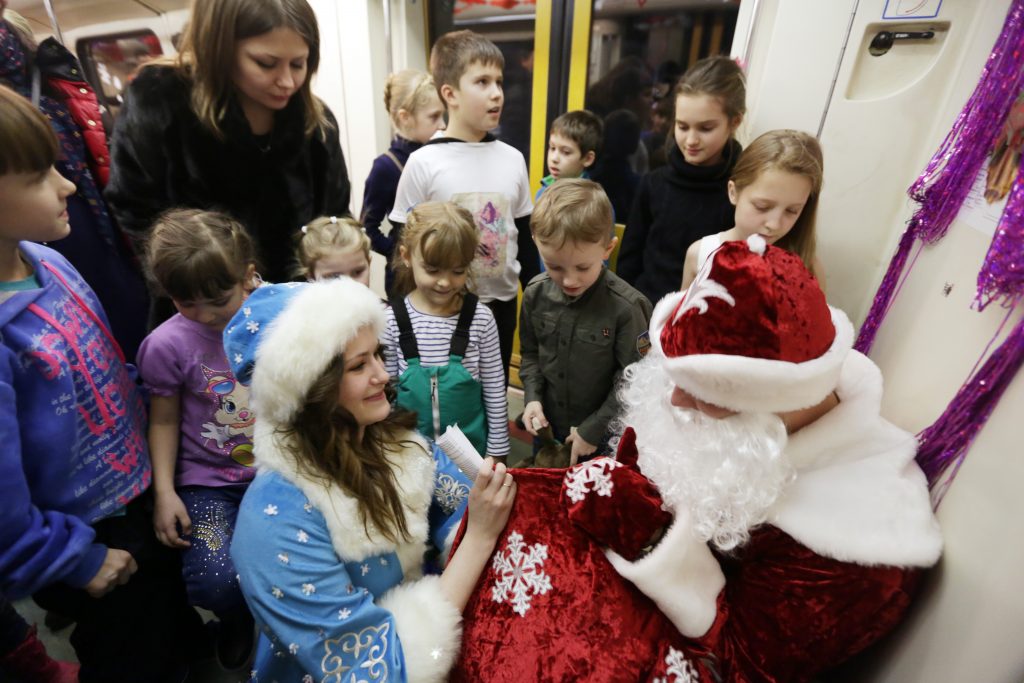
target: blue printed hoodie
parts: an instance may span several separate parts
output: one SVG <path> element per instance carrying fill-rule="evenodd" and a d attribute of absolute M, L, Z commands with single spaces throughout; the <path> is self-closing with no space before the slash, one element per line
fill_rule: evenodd
<path fill-rule="evenodd" d="M 19 245 L 22 255 L 32 266 L 41 288 L 0 294 L 0 501 L 0 589 L 6 597 L 16 599 L 57 581 L 81 588 L 98 572 L 107 548 L 94 542 L 92 523 L 120 512 L 124 505 L 142 493 L 150 483 L 151 471 L 145 432 L 146 418 L 141 395 L 110 332 L 106 317 L 94 293 L 61 255 L 45 246 L 24 242 Z"/>

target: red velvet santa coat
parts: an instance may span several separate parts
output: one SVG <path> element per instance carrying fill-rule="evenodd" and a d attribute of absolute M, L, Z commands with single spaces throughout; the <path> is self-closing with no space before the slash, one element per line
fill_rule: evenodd
<path fill-rule="evenodd" d="M 913 461 L 914 437 L 878 418 L 882 380 L 875 365 L 852 351 L 839 378 L 840 406 L 792 436 L 786 450 L 799 475 L 771 510 L 768 523 L 753 532 L 750 541 L 731 556 L 718 555 L 690 532 L 687 512 L 681 511 L 653 551 L 632 562 L 638 546 L 661 522 L 656 505 L 631 467 L 619 466 L 596 472 L 594 463 L 578 467 L 575 485 L 558 470 L 517 471 L 519 491 L 510 522 L 464 613 L 463 648 L 452 681 L 804 681 L 854 655 L 896 625 L 907 607 L 918 569 L 935 563 L 941 551 L 941 537 L 931 509 L 923 476 Z M 628 431 L 618 457 L 628 464 L 635 447 Z M 587 491 L 578 502 L 567 495 L 573 487 Z M 638 448 L 654 447 L 638 435 Z"/>

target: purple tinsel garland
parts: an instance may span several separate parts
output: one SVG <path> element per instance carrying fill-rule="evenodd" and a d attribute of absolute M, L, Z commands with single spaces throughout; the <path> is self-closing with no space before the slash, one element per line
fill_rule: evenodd
<path fill-rule="evenodd" d="M 940 417 L 930 426 L 918 434 L 919 448 L 916 458 L 933 490 L 933 501 L 937 506 L 949 485 L 958 472 L 970 446 L 1024 361 L 1024 318 L 1022 318 L 1004 342 L 989 356 L 980 369 L 965 382 Z M 937 486 L 945 474 L 945 479 Z M 1019 296 L 1013 303 L 1019 302 Z"/>
<path fill-rule="evenodd" d="M 1024 291 L 1024 170 L 1019 169 L 999 224 L 978 276 L 978 287 L 975 305 L 981 311 L 990 303 L 1002 299 L 1005 305 L 1016 302 L 1018 298 Z"/>
<path fill-rule="evenodd" d="M 910 221 L 860 331 L 855 348 L 865 354 L 870 351 L 880 324 L 888 311 L 913 243 L 919 238 L 928 245 L 941 240 L 953 219 L 959 211 L 975 179 L 999 134 L 1014 102 L 1024 85 L 1024 71 L 1021 67 L 1021 58 L 1024 53 L 1024 0 L 1013 0 L 1001 33 L 986 63 L 977 87 L 961 111 L 949 133 L 923 173 L 908 191 L 909 195 L 921 204 Z"/>

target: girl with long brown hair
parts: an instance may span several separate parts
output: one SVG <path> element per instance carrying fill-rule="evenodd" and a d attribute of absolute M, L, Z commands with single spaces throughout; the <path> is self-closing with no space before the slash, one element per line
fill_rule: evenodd
<path fill-rule="evenodd" d="M 414 431 L 415 416 L 393 408 L 378 339 L 385 318 L 379 301 L 369 289 L 344 276 L 335 280 L 260 287 L 225 328 L 225 348 L 237 379 L 250 382 L 258 416 L 253 448 L 259 471 L 241 506 L 231 549 L 242 590 L 262 634 L 253 669 L 259 680 L 340 679 L 345 671 L 364 671 L 367 677 L 392 680 L 443 680 L 460 650 L 461 613 L 505 525 L 517 489 L 505 466 L 485 459 L 474 485 L 445 455 Z M 440 575 L 423 576 L 424 551 L 431 544 L 445 556 L 468 508 L 465 535 Z"/>

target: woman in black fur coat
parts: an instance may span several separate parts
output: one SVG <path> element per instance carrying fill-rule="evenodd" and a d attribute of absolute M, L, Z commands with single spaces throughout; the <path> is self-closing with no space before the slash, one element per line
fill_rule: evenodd
<path fill-rule="evenodd" d="M 166 209 L 180 207 L 222 210 L 243 223 L 256 242 L 263 276 L 272 281 L 288 280 L 293 235 L 303 224 L 319 215 L 348 215 L 350 186 L 335 119 L 327 107 L 311 93 L 310 82 L 319 65 L 319 33 L 315 15 L 306 0 L 205 0 L 194 5 L 177 58 L 143 67 L 128 88 L 112 139 L 112 173 L 106 196 L 121 226 L 137 239 L 144 238 L 156 217 Z"/>

